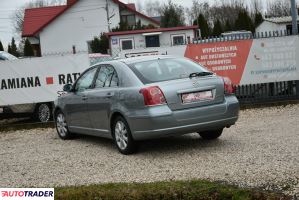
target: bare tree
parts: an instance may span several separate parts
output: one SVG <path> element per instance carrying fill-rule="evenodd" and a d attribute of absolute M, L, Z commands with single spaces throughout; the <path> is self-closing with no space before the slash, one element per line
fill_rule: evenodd
<path fill-rule="evenodd" d="M 209 12 L 209 18 L 208 18 L 210 22 L 217 21 L 215 20 L 220 20 L 221 24 L 225 24 L 227 22 L 225 21 L 230 21 L 232 24 L 238 17 L 239 12 L 245 9 L 247 10 L 248 9 L 245 4 L 242 0 L 220 0 L 218 3 L 213 6 L 210 7 Z"/>
<path fill-rule="evenodd" d="M 251 9 L 252 12 L 255 13 L 263 13 L 264 7 L 261 0 L 252 0 L 250 5 Z"/>
<path fill-rule="evenodd" d="M 12 17 L 13 24 L 14 28 L 17 33 L 21 34 L 23 27 L 24 17 L 25 9 L 30 8 L 35 8 L 47 6 L 61 5 L 61 4 L 65 3 L 65 0 L 36 0 L 25 4 L 17 9 L 16 10 Z"/>
<path fill-rule="evenodd" d="M 290 8 L 291 10 L 290 0 L 276 0 L 272 2 L 268 2 L 267 11 L 267 17 L 277 17 L 290 16 Z"/>
<path fill-rule="evenodd" d="M 145 12 L 147 15 L 152 17 L 159 16 L 161 15 L 162 7 L 161 3 L 157 0 L 154 1 L 150 0 L 145 3 Z"/>
<path fill-rule="evenodd" d="M 143 5 L 142 4 L 140 0 L 137 0 L 136 3 L 136 8 L 139 12 L 144 13 Z"/>
<path fill-rule="evenodd" d="M 193 0 L 191 10 L 191 14 L 190 12 L 191 17 L 193 20 L 193 21 L 198 18 L 198 17 L 201 13 L 207 20 L 209 18 L 210 14 L 210 6 L 208 2 L 199 2 L 199 0 Z"/>

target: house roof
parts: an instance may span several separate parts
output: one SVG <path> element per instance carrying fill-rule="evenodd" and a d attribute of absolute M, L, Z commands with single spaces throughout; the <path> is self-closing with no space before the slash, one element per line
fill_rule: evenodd
<path fill-rule="evenodd" d="M 180 27 L 162 28 L 152 29 L 136 30 L 128 31 L 114 32 L 106 33 L 106 35 L 110 37 L 111 36 L 127 35 L 138 34 L 148 33 L 163 32 L 175 31 L 184 30 L 193 30 L 198 29 L 198 26 L 182 26 Z"/>
<path fill-rule="evenodd" d="M 126 4 L 118 0 L 111 0 L 117 4 L 119 4 L 119 5 L 124 7 L 130 11 L 141 17 L 146 19 L 158 25 L 160 25 L 160 22 L 152 18 L 141 13 L 137 11 L 136 12 L 136 7 L 135 10 L 131 4 Z"/>
<path fill-rule="evenodd" d="M 77 3 L 78 1 L 79 0 L 75 0 L 70 3 L 66 5 L 58 6 L 53 6 L 37 8 L 26 9 L 25 12 L 24 19 L 22 36 L 25 37 L 29 37 L 34 36 L 53 21 L 67 10 L 73 5 Z M 133 6 L 131 4 L 127 4 L 123 3 L 118 0 L 111 0 L 115 3 L 125 8 L 139 16 L 148 20 L 158 25 L 160 24 L 160 22 L 141 13 L 135 10 Z"/>
<path fill-rule="evenodd" d="M 270 18 L 266 18 L 263 20 L 270 22 L 279 24 L 290 23 L 292 22 L 292 17 L 290 16 L 286 16 L 284 17 L 280 17 Z M 297 18 L 297 21 L 299 21 L 299 15 Z"/>
<path fill-rule="evenodd" d="M 25 37 L 33 36 L 45 27 L 61 14 L 67 10 L 69 6 L 65 5 L 63 6 L 58 6 L 44 7 L 38 8 L 26 9 L 25 12 L 24 19 L 22 36 Z"/>

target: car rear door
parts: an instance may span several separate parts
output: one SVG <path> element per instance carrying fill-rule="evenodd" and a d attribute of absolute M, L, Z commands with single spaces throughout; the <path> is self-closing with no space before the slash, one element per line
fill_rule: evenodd
<path fill-rule="evenodd" d="M 97 67 L 93 67 L 85 72 L 78 80 L 75 85 L 74 88 L 75 91 L 67 98 L 66 107 L 65 111 L 66 109 L 68 120 L 69 126 L 73 129 L 81 130 L 91 128 L 91 125 L 87 106 L 88 94 L 92 89 L 95 76 L 98 68 Z"/>
<path fill-rule="evenodd" d="M 91 121 L 93 127 L 97 132 L 101 133 L 108 134 L 109 130 L 109 119 L 111 108 L 116 101 L 117 103 L 118 91 L 118 86 L 119 84 L 118 75 L 115 69 L 112 65 L 101 65 L 97 75 L 95 79 L 94 88 L 90 93 L 89 91 L 88 100 L 88 108 Z"/>

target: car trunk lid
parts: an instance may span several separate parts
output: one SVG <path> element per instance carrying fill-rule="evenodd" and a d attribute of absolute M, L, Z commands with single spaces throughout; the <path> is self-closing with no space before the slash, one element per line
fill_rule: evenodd
<path fill-rule="evenodd" d="M 212 75 L 213 76 L 195 77 L 191 78 L 179 79 L 168 81 L 161 82 L 153 84 L 159 86 L 163 92 L 165 96 L 168 105 L 171 110 L 189 109 L 190 108 L 222 103 L 224 100 L 224 91 L 223 80 L 219 77 Z"/>

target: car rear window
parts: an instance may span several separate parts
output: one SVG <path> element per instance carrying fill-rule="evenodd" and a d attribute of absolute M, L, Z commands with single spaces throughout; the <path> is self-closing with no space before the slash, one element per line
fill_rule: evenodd
<path fill-rule="evenodd" d="M 208 71 L 205 68 L 198 64 L 190 60 L 182 58 L 168 58 L 166 59 L 159 59 L 141 62 L 130 64 L 130 66 L 133 71 L 140 80 L 145 84 L 164 81 L 179 79 L 186 78 L 192 73 L 199 72 L 204 72 Z"/>

